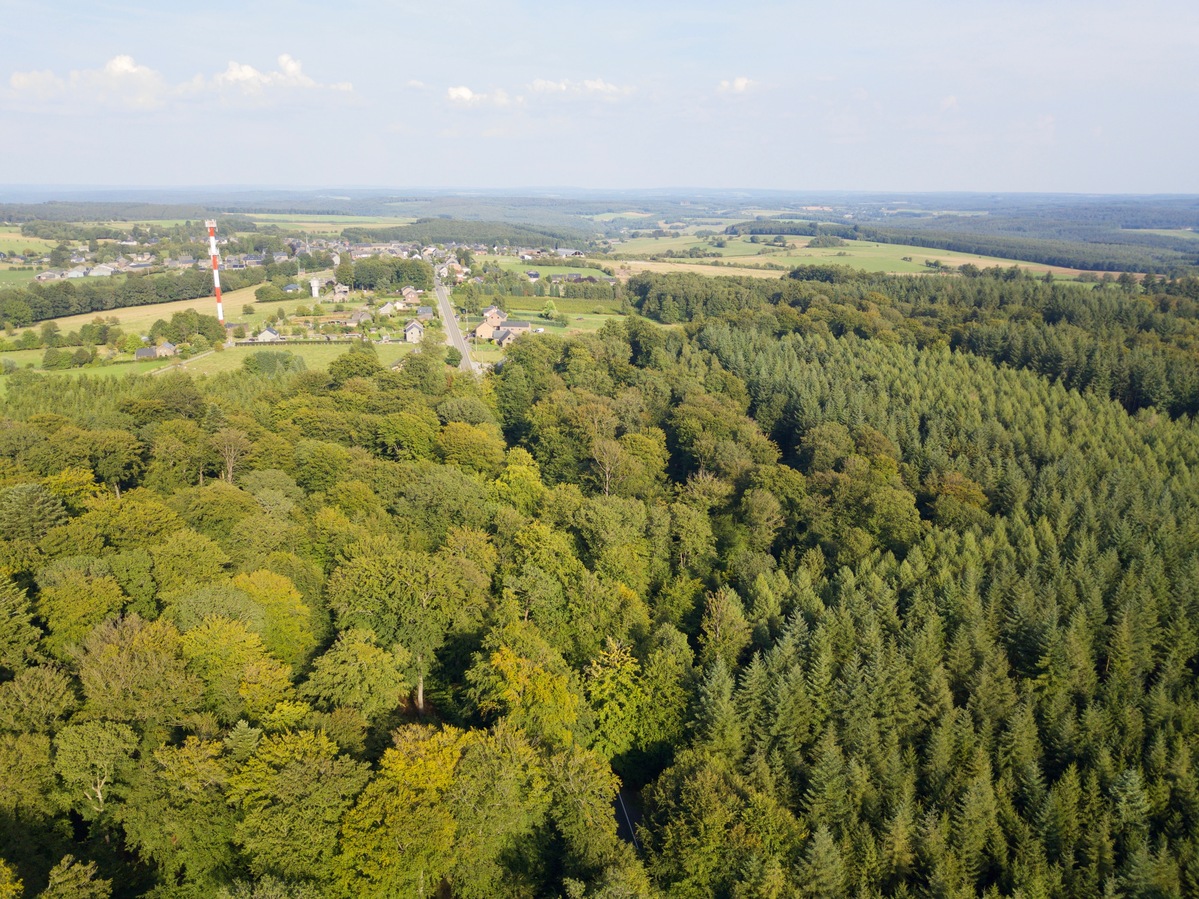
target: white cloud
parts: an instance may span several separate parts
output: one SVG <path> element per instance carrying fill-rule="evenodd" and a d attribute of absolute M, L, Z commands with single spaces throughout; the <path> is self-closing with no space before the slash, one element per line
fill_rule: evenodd
<path fill-rule="evenodd" d="M 757 82 L 745 76 L 739 76 L 732 79 L 721 80 L 718 86 L 718 90 L 722 93 L 744 93 L 752 87 L 756 86 Z"/>
<path fill-rule="evenodd" d="M 601 78 L 580 81 L 536 79 L 529 86 L 532 91 L 546 94 L 599 95 L 612 98 L 629 95 L 637 89 L 631 86 L 621 86 L 607 82 Z"/>
<path fill-rule="evenodd" d="M 947 111 L 956 110 L 958 106 L 958 101 L 956 95 L 948 95 L 941 100 L 940 107 L 941 111 Z"/>
<path fill-rule="evenodd" d="M 599 93 L 607 95 L 614 95 L 630 93 L 633 89 L 628 87 L 622 87 L 608 83 L 601 79 L 592 79 L 583 81 L 583 86 L 586 91 L 594 93 Z"/>
<path fill-rule="evenodd" d="M 13 91 L 40 99 L 46 99 L 64 90 L 66 86 L 65 82 L 51 71 L 14 72 L 10 78 L 10 85 Z"/>
<path fill-rule="evenodd" d="M 74 98 L 90 105 L 96 105 L 135 108 L 153 108 L 161 105 L 171 90 L 160 74 L 146 66 L 138 64 L 130 55 L 119 55 L 112 58 L 100 69 L 71 70 L 65 78 L 50 71 L 13 72 L 9 79 L 12 95 L 19 99 L 31 99 L 40 102 Z"/>
<path fill-rule="evenodd" d="M 286 53 L 277 58 L 277 70 L 264 72 L 250 65 L 231 61 L 225 70 L 209 78 L 200 73 L 185 81 L 171 84 L 158 71 L 136 62 L 131 55 L 114 56 L 102 68 L 73 70 L 63 77 L 49 71 L 13 72 L 9 80 L 9 99 L 26 102 L 31 100 L 72 111 L 82 106 L 98 106 L 139 110 L 160 108 L 171 102 L 210 94 L 264 97 L 269 91 L 299 89 L 347 92 L 354 90 L 348 82 L 321 84 L 303 72 L 301 62 Z"/>
<path fill-rule="evenodd" d="M 477 92 L 466 86 L 454 86 L 447 89 L 447 97 L 450 102 L 463 106 L 476 106 L 489 105 L 503 107 L 512 104 L 512 99 L 505 89 L 498 88 L 489 93 Z M 516 98 L 518 103 L 520 98 Z"/>
<path fill-rule="evenodd" d="M 352 91 L 352 85 L 347 82 L 341 82 L 325 85 L 320 84 L 303 72 L 301 62 L 286 54 L 282 54 L 277 58 L 278 70 L 269 72 L 262 72 L 250 65 L 230 61 L 226 70 L 213 78 L 213 84 L 221 89 L 234 88 L 248 94 L 259 94 L 266 88 L 303 89 L 323 88 L 341 91 Z"/>
<path fill-rule="evenodd" d="M 448 98 L 451 102 L 469 105 L 482 101 L 483 95 L 477 94 L 468 87 L 464 86 L 455 86 L 448 89 L 447 94 Z"/>

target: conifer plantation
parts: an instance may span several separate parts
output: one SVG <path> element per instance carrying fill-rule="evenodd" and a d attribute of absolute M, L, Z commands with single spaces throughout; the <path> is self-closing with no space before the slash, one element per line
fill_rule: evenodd
<path fill-rule="evenodd" d="M 317 372 L 283 349 L 258 351 L 237 373 L 104 378 L 11 373 L 0 411 L 0 896 L 298 899 L 325 897 L 782 899 L 786 897 L 1162 897 L 1199 895 L 1199 290 L 1195 279 L 1089 286 L 1036 281 L 1015 270 L 903 279 L 825 266 L 799 269 L 776 280 L 640 274 L 624 286 L 627 314 L 582 337 L 523 336 L 482 380 L 450 369 L 433 345 L 386 369 L 364 343 Z"/>

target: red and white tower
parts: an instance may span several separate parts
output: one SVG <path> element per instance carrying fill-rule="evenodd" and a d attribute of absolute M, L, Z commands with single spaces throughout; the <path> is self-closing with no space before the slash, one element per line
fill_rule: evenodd
<path fill-rule="evenodd" d="M 208 219 L 205 223 L 208 229 L 210 252 L 211 257 L 217 310 L 217 317 L 223 328 L 225 323 L 223 312 L 221 289 L 219 275 L 219 257 L 215 234 L 216 222 Z"/>

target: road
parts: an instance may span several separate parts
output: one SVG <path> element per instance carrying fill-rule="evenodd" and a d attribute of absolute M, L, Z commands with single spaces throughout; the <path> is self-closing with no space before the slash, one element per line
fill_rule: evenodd
<path fill-rule="evenodd" d="M 462 334 L 449 299 L 449 292 L 439 280 L 435 279 L 435 291 L 438 297 L 439 309 L 448 345 L 457 349 L 462 355 L 462 360 L 459 367 L 463 371 L 471 371 L 477 375 L 482 372 L 481 365 L 473 359 L 467 342 Z"/>

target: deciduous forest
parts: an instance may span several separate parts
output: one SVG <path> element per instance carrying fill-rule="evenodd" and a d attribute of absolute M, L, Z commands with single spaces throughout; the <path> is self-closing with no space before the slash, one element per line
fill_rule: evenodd
<path fill-rule="evenodd" d="M 285 351 L 260 351 L 234 374 L 67 379 L 20 372 L 7 376 L 0 435 L 0 896 L 87 897 L 686 897 L 1159 897 L 1199 894 L 1199 476 L 1197 299 L 1192 281 L 1090 287 L 1044 283 L 1013 273 L 902 279 L 824 267 L 773 280 L 639 274 L 628 283 L 629 313 L 582 337 L 523 336 L 485 379 L 450 370 L 432 345 L 385 369 L 365 344 L 316 372 Z"/>

